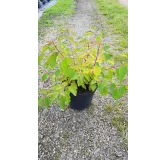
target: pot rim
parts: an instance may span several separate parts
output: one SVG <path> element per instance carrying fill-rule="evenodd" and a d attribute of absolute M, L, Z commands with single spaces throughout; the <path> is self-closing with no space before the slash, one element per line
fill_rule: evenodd
<path fill-rule="evenodd" d="M 94 94 L 95 93 L 97 89 L 98 87 L 95 89 L 95 91 L 91 91 L 87 90 L 86 91 L 81 93 L 77 93 L 77 95 L 75 96 L 71 93 L 71 95 L 73 95 L 75 97 L 80 95 L 88 94 L 89 93 L 93 93 Z M 77 91 L 78 91 L 78 90 L 77 89 Z"/>

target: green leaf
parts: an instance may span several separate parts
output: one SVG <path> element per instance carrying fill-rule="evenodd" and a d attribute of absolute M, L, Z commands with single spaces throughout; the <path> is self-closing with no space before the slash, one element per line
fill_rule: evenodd
<path fill-rule="evenodd" d="M 69 67 L 69 69 L 65 71 L 65 75 L 72 79 L 73 78 L 76 76 L 76 72 L 74 71 L 72 70 L 74 69 L 70 69 Z"/>
<path fill-rule="evenodd" d="M 64 58 L 60 64 L 60 66 L 62 69 L 63 70 L 69 69 L 68 68 L 69 64 L 71 60 L 70 58 Z"/>
<path fill-rule="evenodd" d="M 91 31 L 87 31 L 85 34 L 85 36 L 92 36 L 94 33 Z"/>
<path fill-rule="evenodd" d="M 49 66 L 47 62 L 47 60 L 44 64 L 44 68 L 47 68 Z"/>
<path fill-rule="evenodd" d="M 101 40 L 101 38 L 98 34 L 96 37 L 97 42 L 100 42 Z"/>
<path fill-rule="evenodd" d="M 87 81 L 91 80 L 90 79 L 90 76 L 85 74 L 84 76 Z"/>
<path fill-rule="evenodd" d="M 48 76 L 48 73 L 45 73 L 44 75 L 43 73 L 42 80 L 43 81 L 47 80 Z"/>
<path fill-rule="evenodd" d="M 42 49 L 40 53 L 40 54 L 44 54 L 48 49 L 49 51 L 49 45 L 45 45 Z"/>
<path fill-rule="evenodd" d="M 65 87 L 69 84 L 67 83 L 69 82 L 65 81 L 61 84 Z"/>
<path fill-rule="evenodd" d="M 110 86 L 110 93 L 113 98 L 117 100 L 119 98 L 118 93 L 118 91 L 115 84 L 113 82 Z"/>
<path fill-rule="evenodd" d="M 71 82 L 73 80 L 77 80 L 79 76 L 79 75 L 75 73 L 72 77 L 71 79 L 70 77 Z"/>
<path fill-rule="evenodd" d="M 74 61 L 70 58 L 67 58 L 63 59 L 63 60 L 60 65 L 63 72 L 66 76 L 72 79 L 76 74 L 76 72 L 72 69 L 69 67 L 69 63 L 72 63 Z"/>
<path fill-rule="evenodd" d="M 70 48 L 66 48 L 65 50 L 66 52 L 70 52 Z"/>
<path fill-rule="evenodd" d="M 44 101 L 44 105 L 48 108 L 50 104 L 50 99 L 47 97 L 45 97 Z"/>
<path fill-rule="evenodd" d="M 58 91 L 61 92 L 59 91 L 64 90 L 64 85 L 62 84 L 58 84 L 54 86 L 53 87 L 54 92 L 55 91 Z"/>
<path fill-rule="evenodd" d="M 38 99 L 38 104 L 39 108 L 42 108 L 43 106 L 43 98 L 41 97 L 39 98 Z"/>
<path fill-rule="evenodd" d="M 69 38 L 72 43 L 74 40 L 74 39 L 75 38 L 71 37 Z"/>
<path fill-rule="evenodd" d="M 100 66 L 99 62 L 96 62 L 96 66 Z"/>
<path fill-rule="evenodd" d="M 119 98 L 123 96 L 126 92 L 127 90 L 126 86 L 121 86 L 118 91 L 119 92 L 118 95 L 119 93 Z"/>
<path fill-rule="evenodd" d="M 93 79 L 90 83 L 90 85 L 91 85 L 98 83 L 94 80 Z"/>
<path fill-rule="evenodd" d="M 104 54 L 106 60 L 110 60 L 111 58 L 112 57 L 108 54 Z"/>
<path fill-rule="evenodd" d="M 55 81 L 55 74 L 51 73 L 53 74 L 50 74 L 50 79 L 51 81 Z"/>
<path fill-rule="evenodd" d="M 47 94 L 47 90 L 41 89 L 39 89 L 39 93 L 42 94 Z"/>
<path fill-rule="evenodd" d="M 58 69 L 57 69 L 55 73 L 55 76 L 58 77 L 59 76 L 61 71 Z"/>
<path fill-rule="evenodd" d="M 80 74 L 77 80 L 77 83 L 78 87 L 82 86 L 85 90 L 86 88 L 86 87 L 83 80 L 83 76 L 81 75 Z"/>
<path fill-rule="evenodd" d="M 83 80 L 84 84 L 87 84 L 88 86 L 89 82 L 84 76 Z"/>
<path fill-rule="evenodd" d="M 49 44 L 48 47 L 51 52 L 54 52 L 55 49 L 53 44 Z"/>
<path fill-rule="evenodd" d="M 107 72 L 107 78 L 112 79 L 113 75 L 113 70 L 111 69 L 110 68 Z"/>
<path fill-rule="evenodd" d="M 108 51 L 110 47 L 108 46 L 104 46 L 104 51 Z"/>
<path fill-rule="evenodd" d="M 107 85 L 104 81 L 98 84 L 100 94 L 103 96 L 106 96 L 108 94 L 108 90 Z"/>
<path fill-rule="evenodd" d="M 40 65 L 42 60 L 43 60 L 44 56 L 43 55 L 39 55 L 38 58 L 38 65 Z"/>
<path fill-rule="evenodd" d="M 60 96 L 58 100 L 58 104 L 59 104 L 62 111 L 64 111 L 66 107 L 65 102 L 65 97 L 61 96 Z"/>
<path fill-rule="evenodd" d="M 52 54 L 45 63 L 44 65 L 47 66 L 51 66 L 51 68 L 54 68 L 56 64 L 56 59 L 58 55 L 56 52 Z"/>
<path fill-rule="evenodd" d="M 56 100 L 58 96 L 58 93 L 55 92 L 49 95 L 50 97 L 50 99 L 51 103 L 55 103 Z"/>
<path fill-rule="evenodd" d="M 128 70 L 127 66 L 122 66 L 116 69 L 116 73 L 118 80 L 122 81 L 127 73 L 128 71 Z"/>
<path fill-rule="evenodd" d="M 126 86 L 122 86 L 118 88 L 117 88 L 115 84 L 112 83 L 110 86 L 110 92 L 113 98 L 117 100 L 118 99 L 122 97 L 127 91 L 127 90 Z"/>
<path fill-rule="evenodd" d="M 65 92 L 65 97 L 66 101 L 65 99 L 65 105 L 69 105 L 69 104 L 71 100 L 70 93 L 67 89 Z"/>
<path fill-rule="evenodd" d="M 101 72 L 101 76 L 104 77 L 105 77 L 104 72 Z"/>
<path fill-rule="evenodd" d="M 94 73 L 96 76 L 100 75 L 101 71 L 101 68 L 99 66 L 95 66 L 94 69 Z"/>
<path fill-rule="evenodd" d="M 108 63 L 114 65 L 115 63 L 113 59 L 109 60 L 108 59 Z"/>
<path fill-rule="evenodd" d="M 68 87 L 69 91 L 75 96 L 77 95 L 77 86 L 75 82 L 74 81 L 71 85 L 71 86 Z"/>
<path fill-rule="evenodd" d="M 97 89 L 97 84 L 90 84 L 89 87 L 90 92 L 91 91 L 95 91 L 96 87 Z"/>
<path fill-rule="evenodd" d="M 106 96 L 108 93 L 108 88 L 106 87 L 104 87 L 102 92 L 101 93 L 102 96 Z"/>
<path fill-rule="evenodd" d="M 61 96 L 65 96 L 65 92 L 63 91 L 61 91 L 60 94 Z"/>

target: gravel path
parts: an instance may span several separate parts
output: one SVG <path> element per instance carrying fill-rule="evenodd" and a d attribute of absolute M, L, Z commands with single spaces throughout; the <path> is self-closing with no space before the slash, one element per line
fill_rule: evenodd
<path fill-rule="evenodd" d="M 40 110 L 38 117 L 38 138 L 39 136 L 38 144 L 39 142 L 38 151 L 38 159 L 41 160 L 101 160 L 127 160 L 128 153 L 127 148 L 122 147 L 124 143 L 122 137 L 118 133 L 117 128 L 113 126 L 111 122 L 113 114 L 108 112 L 103 108 L 107 105 L 114 105 L 114 100 L 109 96 L 105 97 L 101 97 L 97 91 L 94 96 L 92 106 L 88 109 L 80 112 L 69 109 L 68 108 L 65 112 L 61 112 L 58 106 L 53 106 L 49 109 Z M 93 0 L 78 0 L 77 5 L 76 12 L 73 16 L 69 17 L 63 17 L 63 19 L 55 19 L 55 24 L 52 28 L 47 30 L 44 38 L 39 41 L 39 51 L 41 46 L 51 39 L 54 40 L 56 36 L 57 28 L 57 24 L 60 24 L 64 26 L 68 26 L 72 29 L 76 31 L 78 35 L 82 35 L 85 32 L 89 30 L 91 26 L 95 26 L 100 29 L 107 31 L 109 27 L 105 24 L 104 17 L 101 16 Z M 120 107 L 126 120 L 127 120 L 127 96 L 118 101 L 122 104 Z M 112 41 L 108 33 L 107 41 Z M 39 81 L 39 87 L 43 87 L 42 86 Z"/>
<path fill-rule="evenodd" d="M 119 0 L 120 3 L 126 6 L 128 6 L 128 0 Z"/>

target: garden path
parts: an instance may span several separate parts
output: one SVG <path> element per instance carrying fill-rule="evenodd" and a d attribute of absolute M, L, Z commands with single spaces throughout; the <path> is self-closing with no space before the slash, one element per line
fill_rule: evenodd
<path fill-rule="evenodd" d="M 128 6 L 128 0 L 119 0 L 120 3 L 126 6 Z"/>
<path fill-rule="evenodd" d="M 109 96 L 105 97 L 101 97 L 97 91 L 94 96 L 92 106 L 88 109 L 80 112 L 68 109 L 64 112 L 60 111 L 59 106 L 53 106 L 49 109 L 44 109 L 43 111 L 39 111 L 38 120 L 38 133 L 39 141 L 38 139 L 39 146 L 38 148 L 39 154 L 38 160 L 100 160 L 98 159 L 107 160 L 127 160 L 127 148 L 123 139 L 118 133 L 117 128 L 112 125 L 111 121 L 114 114 L 117 114 L 114 112 L 109 113 L 103 108 L 108 105 L 113 106 L 115 101 Z M 103 17 L 100 14 L 94 1 L 95 0 L 77 0 L 77 6 L 75 14 L 69 17 L 63 17 L 63 19 L 54 19 L 55 24 L 52 28 L 48 29 L 45 36 L 39 40 L 39 50 L 49 40 L 53 40 L 56 38 L 57 28 L 57 24 L 60 24 L 64 27 L 69 27 L 75 31 L 80 35 L 89 30 L 91 26 L 95 26 L 100 29 L 108 31 L 108 27 L 105 22 Z M 120 109 L 127 122 L 126 108 L 127 110 L 127 97 L 123 97 L 120 102 L 116 102 L 122 107 Z M 107 41 L 111 41 L 112 40 L 109 35 L 109 32 L 107 32 L 108 36 Z M 39 81 L 39 87 L 42 87 L 41 83 Z"/>

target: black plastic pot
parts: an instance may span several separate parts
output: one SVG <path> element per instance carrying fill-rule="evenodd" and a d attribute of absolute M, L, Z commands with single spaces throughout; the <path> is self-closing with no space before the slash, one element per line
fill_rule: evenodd
<path fill-rule="evenodd" d="M 81 92 L 79 88 L 78 90 L 78 93 L 75 97 L 72 93 L 71 96 L 70 108 L 77 110 L 83 110 L 89 107 L 92 101 L 92 99 L 94 94 L 95 93 L 87 90 L 84 90 L 84 92 Z"/>

